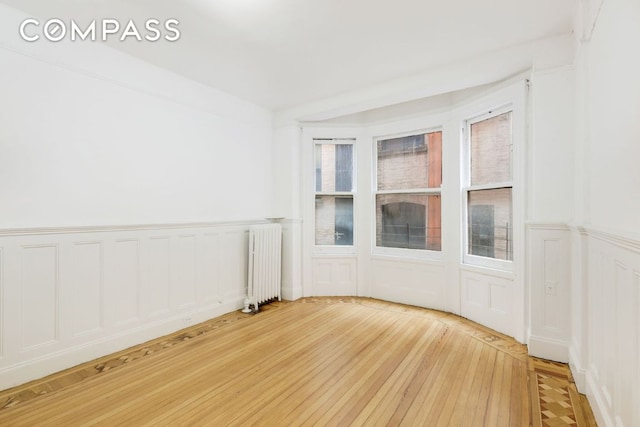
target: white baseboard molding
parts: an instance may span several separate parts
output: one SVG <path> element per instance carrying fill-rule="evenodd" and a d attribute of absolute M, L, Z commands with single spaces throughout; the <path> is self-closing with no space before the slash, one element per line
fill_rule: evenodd
<path fill-rule="evenodd" d="M 529 337 L 528 344 L 529 355 L 549 360 L 565 363 L 569 363 L 569 343 L 564 341 L 551 339 L 533 335 Z"/>
<path fill-rule="evenodd" d="M 78 365 L 140 344 L 175 332 L 188 327 L 239 309 L 243 307 L 244 297 L 238 297 L 227 301 L 185 312 L 153 322 L 137 326 L 119 333 L 103 337 L 36 358 L 5 367 L 0 370 L 0 391 L 13 387 L 53 374 Z"/>
<path fill-rule="evenodd" d="M 581 365 L 580 361 L 580 357 L 577 349 L 572 345 L 569 349 L 569 365 L 574 381 L 579 392 L 586 395 L 586 370 Z"/>
<path fill-rule="evenodd" d="M 289 288 L 283 288 L 282 291 L 282 296 L 284 300 L 290 301 L 294 301 L 303 297 L 303 290 L 301 286 L 295 286 L 297 287 Z"/>
<path fill-rule="evenodd" d="M 613 416 L 608 411 L 605 397 L 592 374 L 587 371 L 585 376 L 586 394 L 596 421 L 599 426 L 603 427 L 614 426 Z"/>

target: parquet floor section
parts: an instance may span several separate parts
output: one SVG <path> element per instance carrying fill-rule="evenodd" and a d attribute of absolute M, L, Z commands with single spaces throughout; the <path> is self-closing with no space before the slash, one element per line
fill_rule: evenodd
<path fill-rule="evenodd" d="M 258 315 L 233 312 L 193 327 L 4 392 L 0 393 L 0 426 L 93 425 L 311 425 L 528 426 L 595 425 L 589 409 L 577 393 L 566 366 L 527 357 L 526 347 L 489 329 L 451 314 L 364 298 L 307 298 L 292 303 L 278 302 L 263 306 Z"/>
<path fill-rule="evenodd" d="M 573 426 L 596 426 L 592 412 L 585 397 L 579 394 L 571 376 L 570 371 L 566 365 L 531 357 L 529 363 L 530 377 L 530 390 L 533 409 L 532 414 L 540 414 L 534 418 L 533 426 L 550 427 Z"/>

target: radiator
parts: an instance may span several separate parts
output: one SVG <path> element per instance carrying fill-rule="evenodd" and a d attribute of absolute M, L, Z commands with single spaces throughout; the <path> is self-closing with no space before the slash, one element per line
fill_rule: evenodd
<path fill-rule="evenodd" d="M 249 226 L 248 278 L 247 295 L 245 299 L 243 313 L 251 312 L 250 306 L 253 305 L 253 311 L 257 313 L 259 304 L 275 299 L 281 300 L 281 261 L 282 233 L 280 224 L 273 223 Z"/>

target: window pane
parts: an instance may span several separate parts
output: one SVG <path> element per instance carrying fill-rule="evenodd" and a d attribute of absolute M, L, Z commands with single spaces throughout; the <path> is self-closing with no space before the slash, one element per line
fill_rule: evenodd
<path fill-rule="evenodd" d="M 407 194 L 378 194 L 376 198 L 376 245 L 380 247 L 389 247 L 415 249 L 441 250 L 441 195 Z"/>
<path fill-rule="evenodd" d="M 315 239 L 316 245 L 353 245 L 353 196 L 316 196 L 315 201 L 316 223 L 316 235 Z"/>
<path fill-rule="evenodd" d="M 353 144 L 316 144 L 315 153 L 316 184 L 315 187 L 317 192 L 329 192 L 342 191 L 349 192 L 353 191 Z"/>
<path fill-rule="evenodd" d="M 470 129 L 471 139 L 471 185 L 478 185 L 505 182 L 511 182 L 511 111 L 473 124 Z"/>
<path fill-rule="evenodd" d="M 418 189 L 423 188 L 440 188 L 442 180 L 442 131 L 430 133 L 377 141 L 377 180 L 378 190 Z"/>
<path fill-rule="evenodd" d="M 468 247 L 469 254 L 504 260 L 512 260 L 513 249 L 512 240 L 512 188 L 507 188 L 497 189 L 472 191 L 468 192 Z"/>

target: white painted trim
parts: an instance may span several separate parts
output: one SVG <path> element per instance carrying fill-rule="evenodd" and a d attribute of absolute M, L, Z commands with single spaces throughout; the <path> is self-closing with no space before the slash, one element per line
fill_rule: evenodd
<path fill-rule="evenodd" d="M 568 363 L 569 359 L 569 343 L 565 341 L 557 340 L 536 336 L 529 336 L 528 349 L 529 354 L 533 356 L 564 363 Z"/>
<path fill-rule="evenodd" d="M 579 351 L 574 345 L 570 345 L 569 350 L 569 362 L 568 362 L 574 381 L 579 392 L 586 395 L 586 377 L 587 371 L 584 367 L 580 366 L 580 362 Z"/>
<path fill-rule="evenodd" d="M 603 396 L 597 383 L 591 372 L 587 370 L 586 375 L 586 386 L 585 388 L 588 399 L 595 418 L 598 425 L 603 426 L 614 426 L 615 424 L 605 409 L 607 406 L 605 397 Z"/>
<path fill-rule="evenodd" d="M 566 231 L 570 231 L 571 227 L 565 223 L 547 222 L 542 222 L 526 221 L 525 224 L 526 228 L 530 230 L 551 230 Z"/>
<path fill-rule="evenodd" d="M 290 301 L 294 301 L 303 297 L 303 290 L 302 286 L 296 286 L 291 289 L 287 289 L 283 288 L 282 291 L 282 298 L 285 300 Z"/>
<path fill-rule="evenodd" d="M 172 223 L 162 224 L 101 225 L 93 226 L 50 227 L 16 228 L 0 229 L 0 237 L 39 235 L 62 234 L 93 233 L 102 232 L 137 231 L 177 229 L 204 228 L 210 227 L 233 226 L 248 226 L 254 224 L 268 223 L 270 221 L 266 220 L 227 221 L 215 222 Z"/>
<path fill-rule="evenodd" d="M 631 233 L 623 233 L 606 229 L 586 226 L 586 231 L 589 236 L 599 240 L 604 241 L 620 248 L 638 253 L 640 253 L 640 235 L 636 235 Z"/>

